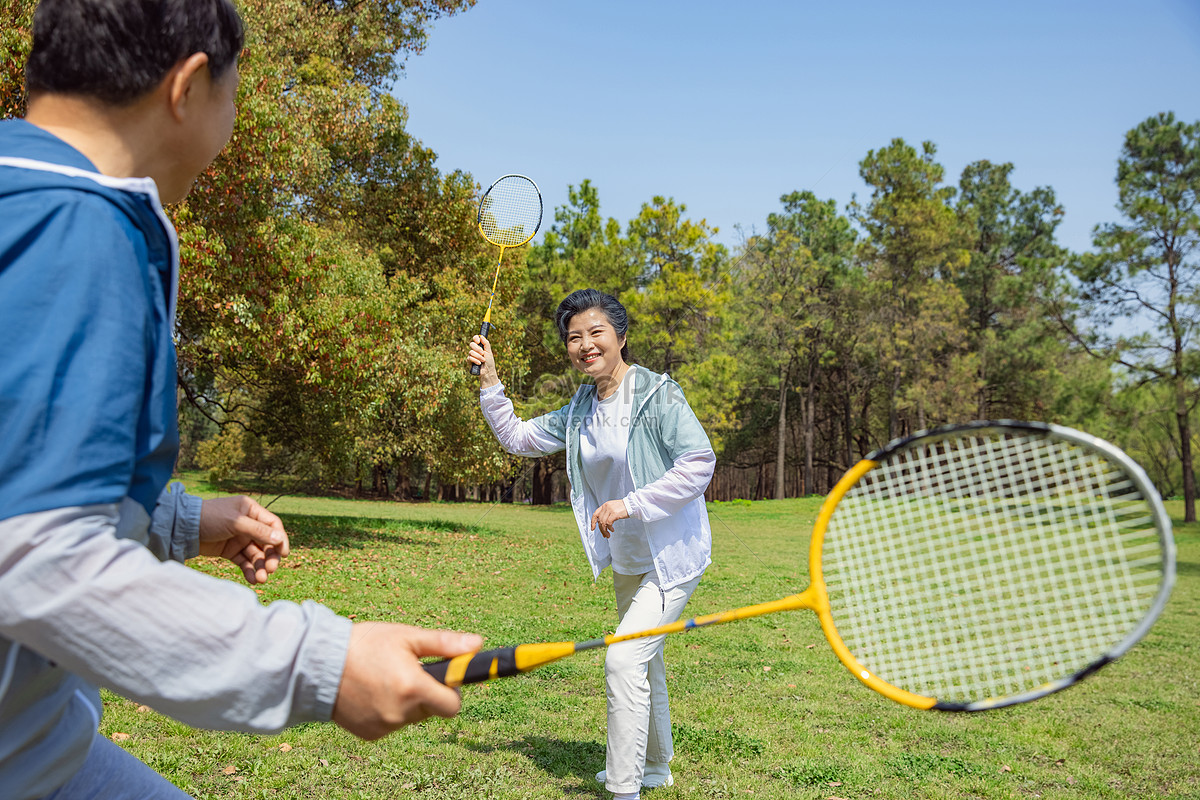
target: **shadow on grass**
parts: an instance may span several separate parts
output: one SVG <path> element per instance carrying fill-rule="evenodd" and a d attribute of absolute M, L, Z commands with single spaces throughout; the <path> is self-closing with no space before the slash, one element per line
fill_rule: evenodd
<path fill-rule="evenodd" d="M 1200 575 L 1200 563 L 1184 561 L 1176 561 L 1176 571 L 1177 575 L 1182 575 L 1193 576 Z"/>
<path fill-rule="evenodd" d="M 605 747 L 603 743 L 592 741 L 567 741 L 539 736 L 525 736 L 519 739 L 497 744 L 471 743 L 458 741 L 459 745 L 481 753 L 489 753 L 497 750 L 506 749 L 528 758 L 540 769 L 559 780 L 577 782 L 582 785 L 561 787 L 564 795 L 573 796 L 606 798 L 610 795 L 595 780 L 595 774 L 605 768 Z"/>
<path fill-rule="evenodd" d="M 437 534 L 478 535 L 489 533 L 488 529 L 446 520 L 431 520 L 413 521 L 361 516 L 330 516 L 288 513 L 281 513 L 280 517 L 289 533 L 292 543 L 299 546 L 332 549 L 361 549 L 376 542 L 408 546 L 434 548 L 442 545 L 436 538 Z M 404 534 L 428 534 L 429 538 L 412 536 Z"/>

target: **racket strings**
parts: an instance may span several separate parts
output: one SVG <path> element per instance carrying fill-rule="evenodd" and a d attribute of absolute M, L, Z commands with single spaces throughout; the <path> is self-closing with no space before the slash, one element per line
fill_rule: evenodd
<path fill-rule="evenodd" d="M 895 686 L 947 702 L 966 702 L 1018 694 L 1079 671 L 1100 659 L 1146 614 L 1158 590 L 1162 567 L 1153 515 L 1134 484 L 1116 463 L 1078 445 L 1037 435 L 983 434 L 924 444 L 899 453 L 867 474 L 838 504 L 826 530 L 821 564 L 835 624 L 845 644 L 864 666 Z"/>
<path fill-rule="evenodd" d="M 1028 591 L 1024 592 L 1023 602 L 1050 611 L 1057 610 L 1061 612 L 1056 619 L 1042 619 L 1043 627 L 1040 632 L 1044 638 L 1052 641 L 1061 637 L 1061 633 L 1078 623 L 1074 610 L 1078 608 L 1082 597 L 1068 585 L 1065 592 L 1061 586 L 1055 594 L 1044 593 L 1040 596 Z M 1062 667 L 1045 649 L 1026 653 L 1027 666 L 1031 672 L 1040 667 L 1046 673 Z M 970 667 L 969 672 L 980 673 L 1003 652 L 994 648 L 981 648 L 976 654 L 980 663 Z M 1043 541 L 1026 537 L 1023 542 L 1027 548 L 1031 548 L 1035 559 L 1054 560 L 1055 554 L 1046 548 Z M 978 621 L 990 634 L 987 641 L 1004 643 L 1002 631 L 998 630 L 997 617 Z M 995 562 L 1002 567 L 1000 578 L 1006 585 L 1011 585 L 1014 579 L 1009 560 Z M 1073 561 L 1067 563 L 1082 564 L 1088 563 L 1087 553 L 1076 546 Z M 1078 576 L 1080 586 L 1094 581 L 1094 577 Z M 1120 632 L 1110 630 L 1101 632 L 1112 642 L 1112 635 Z M 1002 594 L 1001 601 L 1012 603 L 1013 598 Z M 1048 465 L 1042 464 L 1035 469 L 1045 469 Z M 1022 487 L 1020 491 L 1028 493 L 1028 487 Z M 1058 606 L 1050 601 L 1058 599 Z M 1014 685 L 1010 682 L 1008 686 L 1011 691 Z M 1085 541 L 1075 538 L 1073 542 Z"/>
<path fill-rule="evenodd" d="M 478 225 L 485 238 L 492 244 L 507 248 L 521 245 L 529 241 L 539 229 L 543 210 L 540 192 L 530 179 L 519 175 L 509 175 L 496 181 L 481 200 L 478 215 Z"/>

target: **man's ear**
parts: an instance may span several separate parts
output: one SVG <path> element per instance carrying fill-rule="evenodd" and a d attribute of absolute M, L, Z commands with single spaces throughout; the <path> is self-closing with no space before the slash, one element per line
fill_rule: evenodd
<path fill-rule="evenodd" d="M 205 53 L 198 52 L 178 62 L 165 79 L 170 113 L 176 121 L 182 122 L 186 114 L 189 100 L 197 81 L 208 77 L 209 56 Z"/>

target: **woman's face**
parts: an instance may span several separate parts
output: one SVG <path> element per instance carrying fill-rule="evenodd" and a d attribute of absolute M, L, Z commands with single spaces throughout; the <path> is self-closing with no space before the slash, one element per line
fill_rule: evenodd
<path fill-rule="evenodd" d="M 567 352 L 573 366 L 580 371 L 594 378 L 601 375 L 613 375 L 624 363 L 620 352 L 625 343 L 625 337 L 619 337 L 603 311 L 598 308 L 592 308 L 576 314 L 569 320 L 566 341 Z"/>

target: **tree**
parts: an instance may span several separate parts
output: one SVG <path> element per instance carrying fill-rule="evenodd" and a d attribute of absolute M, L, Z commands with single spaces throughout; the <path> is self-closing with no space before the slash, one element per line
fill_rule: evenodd
<path fill-rule="evenodd" d="M 960 179 L 956 209 L 970 258 L 955 280 L 966 304 L 967 346 L 977 362 L 977 418 L 1043 418 L 1053 400 L 1052 390 L 1062 382 L 1056 368 L 1065 347 L 1061 332 L 1046 309 L 1044 299 L 1067 291 L 1060 284 L 1055 270 L 1065 259 L 1065 252 L 1055 244 L 1054 233 L 1064 213 L 1051 188 L 1040 187 L 1029 193 L 1018 192 L 1009 182 L 1013 164 L 997 164 L 984 160 L 967 165 Z"/>
<path fill-rule="evenodd" d="M 860 175 L 873 191 L 866 207 L 852 201 L 851 212 L 867 234 L 860 255 L 871 283 L 866 289 L 874 312 L 867 321 L 883 369 L 891 382 L 886 394 L 888 438 L 927 426 L 930 418 L 940 421 L 968 416 L 977 390 L 975 359 L 965 348 L 965 302 L 954 281 L 969 261 L 961 225 L 951 206 L 955 188 L 942 185 L 944 170 L 935 160 L 936 146 L 924 141 L 920 152 L 900 139 L 895 139 L 885 148 L 870 152 L 860 164 Z"/>
<path fill-rule="evenodd" d="M 1114 357 L 1139 383 L 1169 386 L 1185 503 L 1185 521 L 1196 521 L 1196 491 L 1192 451 L 1190 414 L 1197 404 L 1200 367 L 1195 338 L 1200 320 L 1200 259 L 1196 258 L 1200 235 L 1200 210 L 1197 206 L 1197 193 L 1200 188 L 1200 122 L 1186 124 L 1167 111 L 1146 119 L 1126 134 L 1117 168 L 1118 208 L 1128 222 L 1099 225 L 1093 231 L 1094 252 L 1074 261 L 1073 271 L 1081 284 L 1083 302 L 1095 304 L 1098 322 L 1126 321 L 1125 332 L 1109 336 L 1102 327 L 1086 335 L 1071 327 L 1078 340 L 1098 355 Z M 1144 322 L 1150 329 L 1142 333 L 1130 332 L 1129 323 Z"/>
<path fill-rule="evenodd" d="M 726 268 L 727 250 L 712 240 L 717 231 L 703 221 L 693 222 L 685 217 L 686 206 L 658 195 L 642 207 L 637 217 L 629 222 L 628 232 L 638 283 L 637 290 L 622 298 L 635 324 L 629 348 L 640 362 L 657 371 L 674 372 L 684 365 L 704 360 L 708 347 L 720 337 L 720 313 L 728 300 L 729 276 Z"/>
<path fill-rule="evenodd" d="M 24 67 L 31 45 L 31 27 L 33 14 L 38 0 L 10 0 L 8 9 L 0 14 L 0 118 L 18 117 L 24 114 L 26 100 L 24 90 Z"/>
<path fill-rule="evenodd" d="M 572 371 L 565 359 L 565 351 L 554 323 L 554 313 L 561 300 L 572 291 L 584 288 L 594 288 L 619 298 L 637 286 L 639 265 L 632 255 L 630 241 L 621 234 L 620 225 L 614 218 L 602 218 L 598 188 L 585 178 L 579 186 L 568 186 L 568 204 L 555 209 L 553 226 L 543 235 L 542 242 L 530 249 L 520 304 L 526 350 L 532 354 L 531 373 L 542 386 L 557 385 L 543 380 L 547 376 L 568 374 Z"/>
<path fill-rule="evenodd" d="M 172 211 L 181 239 L 180 366 L 187 397 L 205 408 L 222 407 L 221 422 L 247 425 L 268 441 L 282 445 L 322 482 L 374 472 L 374 485 L 382 487 L 390 470 L 400 470 L 402 483 L 413 460 L 434 466 L 445 481 L 485 480 L 507 469 L 497 452 L 466 446 L 456 460 L 444 457 L 450 443 L 462 436 L 486 442 L 484 427 L 470 406 L 474 391 L 460 369 L 469 320 L 482 308 L 494 263 L 472 228 L 476 188 L 468 175 L 438 173 L 433 152 L 404 132 L 405 109 L 387 93 L 406 55 L 421 49 L 430 19 L 468 7 L 471 2 L 299 2 L 295 0 L 247 0 L 240 7 L 247 24 L 247 46 L 240 61 L 243 88 L 234 140 L 199 181 L 186 202 Z M 510 288 L 497 299 L 497 310 L 505 314 L 516 295 Z M 514 252 L 504 267 L 509 274 L 520 272 L 521 258 Z M 520 348 L 510 361 L 520 368 Z"/>
<path fill-rule="evenodd" d="M 777 380 L 777 421 L 775 435 L 775 499 L 786 497 L 785 482 L 789 395 L 798 376 L 801 382 L 801 412 L 804 448 L 804 464 L 800 484 L 811 491 L 814 467 L 816 406 L 822 368 L 833 353 L 839 297 L 850 263 L 856 236 L 848 220 L 838 214 L 833 200 L 822 201 L 809 191 L 782 196 L 785 211 L 768 215 L 766 234 L 750 238 L 744 248 L 739 278 L 746 334 L 739 350 L 760 366 L 760 375 Z"/>
<path fill-rule="evenodd" d="M 555 209 L 554 222 L 544 234 L 541 243 L 530 247 L 524 280 L 521 286 L 517 326 L 529 361 L 530 384 L 526 386 L 501 363 L 515 405 L 523 416 L 536 416 L 567 404 L 580 383 L 580 375 L 568 363 L 554 320 L 555 308 L 568 293 L 583 288 L 594 288 L 619 298 L 635 288 L 637 264 L 631 257 L 629 244 L 615 219 L 602 217 L 599 190 L 590 180 L 584 179 L 579 186 L 568 186 L 568 204 Z M 560 453 L 536 459 L 529 469 L 532 480 L 531 500 L 535 504 L 549 504 L 553 501 L 552 482 L 554 474 L 565 469 L 565 456 Z"/>

